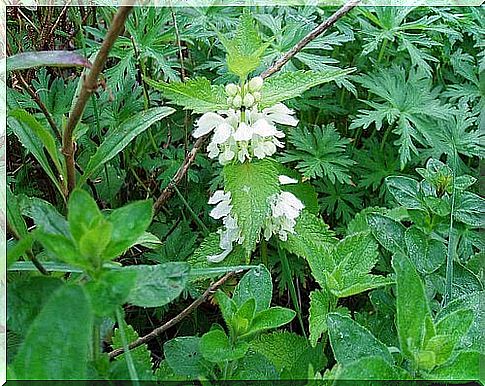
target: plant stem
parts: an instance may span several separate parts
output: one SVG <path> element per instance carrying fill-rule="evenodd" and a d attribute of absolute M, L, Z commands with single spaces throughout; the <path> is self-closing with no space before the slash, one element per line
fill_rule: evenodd
<path fill-rule="evenodd" d="M 447 255 L 446 260 L 446 279 L 445 294 L 443 302 L 445 307 L 451 300 L 452 298 L 453 274 L 453 262 L 455 253 L 453 231 L 454 214 L 455 204 L 455 181 L 457 161 L 457 153 L 455 148 L 454 151 L 452 171 L 452 185 L 451 206 L 450 221 L 448 241 Z"/>
<path fill-rule="evenodd" d="M 128 343 L 124 329 L 124 319 L 118 306 L 116 309 L 116 317 L 121 338 L 124 351 L 126 349 L 126 361 L 130 376 L 131 380 L 133 381 L 134 385 L 139 385 L 138 378 L 139 380 L 136 370 L 131 353 L 128 349 Z"/>
<path fill-rule="evenodd" d="M 389 40 L 385 39 L 384 40 L 381 47 L 378 57 L 378 63 L 380 63 L 385 53 L 386 48 Z"/>
<path fill-rule="evenodd" d="M 179 190 L 175 185 L 174 189 L 184 205 L 187 209 L 193 218 L 199 226 L 203 232 L 205 237 L 206 236 L 211 232 L 209 230 L 193 210 L 190 205 L 186 200 Z"/>
<path fill-rule="evenodd" d="M 134 5 L 121 5 L 115 15 L 101 47 L 98 53 L 91 69 L 84 79 L 77 101 L 70 113 L 68 121 L 64 130 L 63 137 L 62 152 L 65 158 L 67 170 L 67 176 L 68 194 L 74 190 L 76 183 L 75 158 L 75 145 L 73 139 L 74 130 L 81 119 L 87 102 L 91 95 L 97 87 L 97 80 L 107 60 L 109 52 L 114 44 L 117 38 L 122 31 L 126 20 Z"/>

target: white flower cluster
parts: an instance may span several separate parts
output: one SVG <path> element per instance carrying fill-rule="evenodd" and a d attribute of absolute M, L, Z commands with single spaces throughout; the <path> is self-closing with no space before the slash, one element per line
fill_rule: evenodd
<path fill-rule="evenodd" d="M 207 148 L 209 157 L 214 158 L 218 157 L 219 162 L 223 165 L 237 160 L 242 163 L 255 157 L 261 159 L 274 154 L 278 148 L 284 146 L 280 139 L 286 135 L 276 128 L 276 124 L 295 126 L 299 123 L 293 116 L 294 112 L 281 103 L 277 103 L 273 106 L 259 110 L 258 103 L 261 99 L 261 92 L 263 81 L 262 77 L 255 77 L 241 87 L 234 84 L 227 84 L 226 89 L 230 109 L 216 112 L 208 112 L 202 115 L 197 122 L 193 136 L 197 138 L 210 133 L 214 132 L 210 143 Z"/>
<path fill-rule="evenodd" d="M 304 206 L 302 202 L 290 192 L 283 191 L 268 198 L 271 208 L 271 214 L 265 219 L 263 227 L 263 234 L 265 239 L 269 240 L 273 234 L 277 235 L 281 240 L 286 241 L 288 233 L 295 233 L 294 228 L 296 220 Z M 210 213 L 210 216 L 216 219 L 223 218 L 224 227 L 217 232 L 220 234 L 220 241 L 219 246 L 223 250 L 220 254 L 208 256 L 208 261 L 215 263 L 219 262 L 226 258 L 232 250 L 234 241 L 242 245 L 243 239 L 240 229 L 237 224 L 237 219 L 231 213 L 232 208 L 231 201 L 231 193 L 217 190 L 209 200 L 209 204 L 217 204 Z M 297 180 L 284 176 L 279 176 L 279 181 L 281 185 L 297 183 Z"/>

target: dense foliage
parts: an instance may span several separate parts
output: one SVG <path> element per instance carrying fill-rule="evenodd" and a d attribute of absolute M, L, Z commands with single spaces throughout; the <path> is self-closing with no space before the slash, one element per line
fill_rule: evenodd
<path fill-rule="evenodd" d="M 479 378 L 479 357 L 485 354 L 481 329 L 483 318 L 483 233 L 485 202 L 478 192 L 479 164 L 483 154 L 483 128 L 485 124 L 485 23 L 483 8 L 357 7 L 291 57 L 282 69 L 266 77 L 264 71 L 337 9 L 331 7 L 284 7 L 134 8 L 108 55 L 106 66 L 70 138 L 65 132 L 117 9 L 106 7 L 8 8 L 8 150 L 7 163 L 8 237 L 8 376 L 12 379 L 98 379 L 165 380 L 284 379 L 288 380 L 385 379 L 474 380 Z M 69 139 L 75 147 L 75 163 L 69 165 Z M 129 345 L 153 331 L 151 338 Z"/>

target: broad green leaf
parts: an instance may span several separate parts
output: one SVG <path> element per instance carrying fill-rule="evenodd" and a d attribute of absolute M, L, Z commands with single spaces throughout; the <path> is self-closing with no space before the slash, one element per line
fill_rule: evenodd
<path fill-rule="evenodd" d="M 367 218 L 368 224 L 371 229 L 374 236 L 382 246 L 392 253 L 406 253 L 405 242 L 405 227 L 398 222 L 386 216 L 376 213 L 368 213 Z"/>
<path fill-rule="evenodd" d="M 134 349 L 130 350 L 130 354 L 137 374 L 140 380 L 147 381 L 153 380 L 151 356 L 146 344 L 144 344 Z M 110 363 L 109 373 L 111 379 L 123 380 L 130 379 L 130 374 L 128 369 L 128 365 L 125 354 L 121 354 L 115 361 Z M 123 331 L 126 337 L 128 343 L 135 341 L 139 336 L 132 326 L 123 321 Z M 114 349 L 123 347 L 123 342 L 120 329 L 119 327 L 114 330 L 112 345 Z"/>
<path fill-rule="evenodd" d="M 246 333 L 254 317 L 256 304 L 255 298 L 249 298 L 242 304 L 234 315 L 232 322 L 232 330 L 236 336 Z"/>
<path fill-rule="evenodd" d="M 327 290 L 315 290 L 310 293 L 309 327 L 310 336 L 309 341 L 314 348 L 320 338 L 327 330 L 327 314 L 335 308 L 336 304 L 336 298 Z"/>
<path fill-rule="evenodd" d="M 279 102 L 297 97 L 307 90 L 318 85 L 331 81 L 344 79 L 346 75 L 354 71 L 354 69 L 344 69 L 333 68 L 323 71 L 306 71 L 302 70 L 296 71 L 290 71 L 274 75 L 265 80 L 262 90 L 262 99 L 259 104 L 260 108 L 270 107 Z"/>
<path fill-rule="evenodd" d="M 338 264 L 331 274 L 327 274 L 327 285 L 330 291 L 336 296 L 340 298 L 350 296 L 371 289 L 392 283 L 392 281 L 384 277 L 373 275 L 369 273 L 377 262 L 378 258 L 377 244 L 367 232 L 362 232 L 348 236 L 337 244 L 331 252 L 334 259 Z"/>
<path fill-rule="evenodd" d="M 56 380 L 79 379 L 87 379 L 87 360 L 92 332 L 93 316 L 89 300 L 82 287 L 73 285 L 64 285 L 52 294 L 32 324 L 20 349 L 13 363 L 13 369 L 18 379 Z"/>
<path fill-rule="evenodd" d="M 223 34 L 218 35 L 227 52 L 226 60 L 229 71 L 244 79 L 251 72 L 259 66 L 263 54 L 268 45 L 262 43 L 259 33 L 254 23 L 254 19 L 249 12 L 243 12 L 240 18 L 238 26 L 234 38 L 230 40 L 225 38 Z"/>
<path fill-rule="evenodd" d="M 249 343 L 242 341 L 237 341 L 233 346 L 223 330 L 216 329 L 208 332 L 201 337 L 200 342 L 200 351 L 205 359 L 214 363 L 223 363 L 226 361 L 233 361 L 244 357 L 249 347 Z"/>
<path fill-rule="evenodd" d="M 253 298 L 256 302 L 256 312 L 264 310 L 270 307 L 272 297 L 273 287 L 271 276 L 269 272 L 265 266 L 261 265 L 248 271 L 240 280 L 234 292 L 232 299 L 239 308 L 249 299 Z"/>
<path fill-rule="evenodd" d="M 474 184 L 477 180 L 476 178 L 469 175 L 461 175 L 463 176 L 459 176 L 455 177 L 454 184 L 455 189 L 459 191 L 463 191 L 467 189 Z"/>
<path fill-rule="evenodd" d="M 52 134 L 42 126 L 34 116 L 30 114 L 26 111 L 22 109 L 15 109 L 9 111 L 9 116 L 13 117 L 20 122 L 29 128 L 38 138 L 41 142 L 45 148 L 57 170 L 57 174 L 63 176 L 63 178 L 66 178 L 66 174 L 64 169 L 61 165 L 61 155 L 57 144 Z"/>
<path fill-rule="evenodd" d="M 419 196 L 420 192 L 419 183 L 415 180 L 411 178 L 407 177 L 399 176 L 390 176 L 385 179 L 387 188 L 399 204 L 400 204 L 408 209 L 422 209 L 422 204 Z"/>
<path fill-rule="evenodd" d="M 372 356 L 379 357 L 383 359 L 390 364 L 395 363 L 389 351 L 385 345 L 374 337 L 371 332 L 354 321 L 350 317 L 342 315 L 338 313 L 329 313 L 327 316 L 327 321 L 330 341 L 336 360 L 344 366 L 346 366 L 364 357 Z"/>
<path fill-rule="evenodd" d="M 446 248 L 443 242 L 430 238 L 415 226 L 413 226 L 405 230 L 405 239 L 409 257 L 418 271 L 425 274 L 431 273 L 435 271 L 445 262 L 447 253 Z"/>
<path fill-rule="evenodd" d="M 26 257 L 27 253 L 31 251 L 34 240 L 33 234 L 28 234 L 18 241 L 13 241 L 12 244 L 10 243 L 7 244 L 7 268 L 11 268 L 21 257 Z M 34 265 L 34 270 L 38 270 L 37 269 Z"/>
<path fill-rule="evenodd" d="M 325 286 L 326 278 L 325 271 L 330 272 L 334 269 L 335 263 L 332 256 L 329 252 L 333 246 L 338 241 L 323 220 L 303 209 L 296 221 L 295 230 L 294 234 L 288 234 L 288 239 L 284 242 L 278 241 L 282 246 L 290 252 L 304 258 L 308 261 L 314 277 L 323 289 Z"/>
<path fill-rule="evenodd" d="M 90 261 L 81 255 L 76 246 L 72 240 L 62 235 L 43 232 L 39 230 L 35 232 L 35 239 L 39 241 L 48 252 L 52 254 L 55 259 L 59 260 L 71 265 L 87 269 L 93 268 Z"/>
<path fill-rule="evenodd" d="M 432 337 L 427 343 L 425 347 L 425 352 L 433 352 L 433 366 L 429 366 L 429 370 L 435 366 L 442 364 L 448 360 L 452 354 L 454 346 L 454 342 L 449 335 L 439 335 L 439 334 Z"/>
<path fill-rule="evenodd" d="M 193 378 L 207 375 L 210 371 L 213 365 L 203 358 L 200 349 L 200 342 L 201 338 L 193 336 L 188 336 L 184 337 L 178 337 L 164 343 L 163 348 L 165 357 L 168 364 L 176 374 Z"/>
<path fill-rule="evenodd" d="M 457 194 L 456 201 L 456 206 L 454 211 L 454 215 L 455 219 L 473 227 L 479 227 L 481 228 L 485 226 L 485 199 L 476 194 L 469 192 L 465 192 L 461 194 Z"/>
<path fill-rule="evenodd" d="M 236 219 L 242 235 L 244 239 L 242 243 L 248 257 L 255 248 L 261 232 L 265 219 L 270 212 L 270 208 L 269 197 L 280 192 L 280 186 L 278 178 L 279 173 L 273 161 L 266 159 L 256 161 L 226 165 L 223 170 L 225 186 L 225 190 L 231 193 L 231 203 L 233 207 L 231 213 Z"/>
<path fill-rule="evenodd" d="M 113 225 L 101 216 L 95 224 L 91 224 L 91 228 L 84 234 L 83 234 L 78 243 L 78 247 L 81 254 L 91 260 L 96 264 L 101 265 L 101 259 L 103 252 L 109 243 L 111 237 Z"/>
<path fill-rule="evenodd" d="M 339 370 L 337 378 L 342 379 L 359 380 L 376 380 L 380 381 L 385 380 L 400 380 L 411 379 L 410 375 L 404 370 L 392 365 L 380 356 L 368 356 L 353 362 L 347 366 L 345 366 Z M 362 384 L 367 384 L 363 381 Z"/>
<path fill-rule="evenodd" d="M 175 110 L 168 107 L 156 107 L 148 110 L 139 112 L 135 115 L 129 118 L 120 125 L 109 131 L 105 139 L 97 149 L 95 154 L 90 159 L 78 184 L 80 186 L 103 166 L 107 162 L 116 156 L 120 152 L 137 136 L 143 132 L 156 122 L 172 114 Z"/>
<path fill-rule="evenodd" d="M 184 109 L 191 110 L 195 113 L 204 113 L 210 111 L 224 110 L 228 108 L 227 99 L 223 85 L 212 85 L 208 79 L 201 77 L 188 80 L 185 82 L 174 82 L 168 83 L 161 81 L 154 81 L 150 79 L 145 79 L 147 84 L 160 91 L 165 98 L 169 99 L 170 103 L 184 107 Z"/>
<path fill-rule="evenodd" d="M 68 218 L 70 233 L 78 243 L 85 233 L 86 233 L 94 227 L 103 219 L 100 211 L 94 199 L 86 192 L 80 189 L 75 189 L 70 196 L 68 204 L 68 213 L 67 218 Z"/>
<path fill-rule="evenodd" d="M 268 358 L 261 354 L 256 352 L 248 351 L 244 357 L 238 361 L 236 373 L 230 379 L 243 381 L 252 380 L 269 380 L 274 381 L 279 379 L 279 375 L 274 366 Z"/>
<path fill-rule="evenodd" d="M 152 219 L 152 202 L 149 200 L 133 202 L 122 207 L 114 210 L 107 216 L 107 220 L 112 224 L 112 228 L 111 239 L 103 253 L 103 258 L 106 260 L 112 259 L 118 256 L 134 245 L 150 224 Z"/>
<path fill-rule="evenodd" d="M 86 291 L 90 297 L 93 310 L 96 316 L 113 316 L 115 309 L 125 303 L 131 290 L 135 284 L 137 273 L 123 270 L 104 271 L 101 276 L 96 278 L 96 280 L 91 281 L 86 284 Z"/>
<path fill-rule="evenodd" d="M 77 67 L 77 66 L 89 68 L 91 67 L 91 63 L 84 57 L 72 51 L 36 51 L 32 52 L 24 52 L 8 57 L 6 63 L 8 72 L 13 71 L 38 67 L 50 66 L 53 67 Z"/>
<path fill-rule="evenodd" d="M 137 276 L 135 284 L 128 297 L 128 302 L 141 307 L 159 307 L 167 304 L 179 296 L 186 286 L 188 278 L 189 268 L 186 263 L 180 262 L 173 262 L 156 265 L 141 265 L 125 267 L 121 270 L 127 272 L 135 272 Z"/>
<path fill-rule="evenodd" d="M 478 380 L 480 377 L 480 365 L 482 360 L 483 360 L 479 352 L 475 351 L 465 351 L 459 353 L 449 361 L 441 366 L 433 370 L 427 377 L 431 379 L 442 380 L 459 380 L 463 381 L 468 380 Z"/>
<path fill-rule="evenodd" d="M 432 326 L 430 310 L 423 283 L 411 262 L 405 255 L 400 254 L 396 254 L 392 260 L 392 264 L 397 276 L 397 298 L 396 302 L 397 310 L 397 326 L 400 344 L 403 355 L 410 359 L 414 359 L 414 355 L 423 347 L 426 337 L 434 335 L 427 326 Z"/>
<path fill-rule="evenodd" d="M 225 321 L 228 328 L 233 332 L 232 320 L 237 311 L 237 306 L 235 302 L 230 298 L 221 290 L 219 289 L 216 293 L 214 297 L 221 311 L 223 317 Z"/>
<path fill-rule="evenodd" d="M 55 235 L 61 235 L 70 238 L 70 234 L 68 222 L 66 220 L 56 209 L 53 205 L 46 201 L 36 197 L 23 198 L 19 203 L 21 207 L 22 214 L 33 219 L 37 228 L 43 232 Z"/>
<path fill-rule="evenodd" d="M 13 331 L 23 336 L 27 333 L 28 329 L 52 294 L 63 284 L 62 280 L 57 278 L 40 276 L 42 277 L 31 277 L 24 280 L 16 280 L 8 284 L 7 293 L 7 321 L 9 330 Z"/>
<path fill-rule="evenodd" d="M 296 312 L 290 309 L 281 307 L 272 307 L 260 312 L 254 317 L 253 321 L 250 326 L 248 333 L 242 336 L 248 336 L 260 331 L 276 328 L 288 323 L 296 316 Z"/>

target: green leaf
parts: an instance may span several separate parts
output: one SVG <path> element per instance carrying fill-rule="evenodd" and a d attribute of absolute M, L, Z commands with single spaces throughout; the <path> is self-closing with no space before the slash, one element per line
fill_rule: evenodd
<path fill-rule="evenodd" d="M 63 283 L 61 279 L 49 277 L 31 277 L 24 280 L 16 280 L 8 284 L 7 293 L 7 321 L 9 329 L 23 336 L 26 334 L 30 326 L 44 306 L 44 305 L 50 297 Z"/>
<path fill-rule="evenodd" d="M 207 375 L 213 365 L 206 360 L 202 355 L 200 348 L 200 342 L 201 338 L 193 336 L 187 336 L 185 337 L 178 337 L 169 341 L 164 343 L 163 348 L 165 357 L 168 364 L 176 374 L 193 378 Z"/>
<path fill-rule="evenodd" d="M 295 230 L 294 234 L 289 233 L 287 241 L 278 241 L 282 246 L 290 252 L 306 259 L 310 266 L 313 275 L 322 288 L 325 287 L 326 278 L 325 271 L 330 272 L 334 269 L 335 263 L 332 256 L 329 252 L 335 243 L 338 241 L 323 220 L 303 209 L 296 221 Z"/>
<path fill-rule="evenodd" d="M 221 311 L 223 317 L 229 329 L 233 332 L 232 320 L 237 311 L 237 306 L 235 302 L 230 298 L 221 290 L 219 289 L 216 293 L 214 297 Z"/>
<path fill-rule="evenodd" d="M 415 226 L 412 226 L 405 231 L 405 239 L 409 257 L 418 271 L 425 274 L 431 273 L 437 270 L 445 261 L 447 252 L 446 247 L 443 242 L 437 240 L 431 239 Z"/>
<path fill-rule="evenodd" d="M 120 125 L 113 128 L 107 135 L 105 139 L 97 149 L 95 154 L 91 157 L 78 184 L 80 186 L 95 173 L 107 162 L 116 156 L 120 152 L 137 136 L 143 132 L 156 122 L 172 114 L 175 110 L 168 107 L 156 107 L 145 111 L 141 111 L 126 120 Z"/>
<path fill-rule="evenodd" d="M 354 321 L 350 317 L 342 315 L 338 313 L 328 313 L 327 320 L 330 341 L 336 360 L 344 366 L 346 366 L 364 357 L 372 356 L 381 358 L 390 364 L 395 363 L 389 351 L 385 345 L 374 337 L 371 332 Z"/>
<path fill-rule="evenodd" d="M 173 262 L 156 265 L 142 265 L 123 267 L 122 271 L 136 273 L 136 281 L 128 297 L 128 302 L 141 307 L 159 307 L 167 304 L 179 296 L 186 286 L 188 278 L 189 268 L 186 263 L 180 262 Z"/>
<path fill-rule="evenodd" d="M 276 328 L 288 323 L 296 316 L 296 312 L 290 309 L 285 308 L 281 307 L 272 307 L 258 313 L 254 318 L 250 326 L 248 333 L 242 336 L 248 336 L 260 331 Z"/>
<path fill-rule="evenodd" d="M 479 227 L 481 228 L 485 226 L 485 199 L 484 199 L 476 194 L 469 192 L 465 192 L 457 195 L 456 200 L 456 206 L 454 212 L 454 217 L 455 219 L 473 227 Z"/>
<path fill-rule="evenodd" d="M 279 375 L 274 366 L 264 355 L 256 352 L 248 351 L 244 357 L 238 361 L 237 369 L 231 380 L 239 380 L 243 381 L 252 380 L 269 380 L 274 381 L 279 379 Z"/>
<path fill-rule="evenodd" d="M 111 237 L 113 225 L 101 216 L 96 224 L 91 224 L 91 228 L 80 238 L 78 245 L 80 253 L 95 262 L 99 266 L 103 252 L 109 243 Z"/>
<path fill-rule="evenodd" d="M 336 304 L 336 298 L 327 290 L 315 290 L 310 293 L 309 327 L 310 335 L 309 341 L 314 348 L 320 338 L 327 330 L 327 314 L 335 308 Z"/>
<path fill-rule="evenodd" d="M 265 266 L 261 265 L 248 271 L 240 280 L 234 292 L 232 299 L 238 308 L 242 306 L 246 301 L 252 298 L 256 300 L 256 313 L 269 308 L 272 298 L 273 286 L 270 273 Z"/>
<path fill-rule="evenodd" d="M 46 201 L 36 197 L 23 198 L 19 203 L 23 214 L 24 215 L 33 219 L 38 229 L 46 233 L 57 235 L 61 235 L 70 238 L 70 234 L 68 222 L 66 220 L 56 209 L 53 205 Z"/>
<path fill-rule="evenodd" d="M 7 58 L 7 72 L 38 67 L 50 66 L 55 67 L 77 67 L 77 66 L 89 68 L 91 67 L 91 63 L 84 57 L 72 51 L 37 51 L 33 52 L 25 52 L 14 55 Z"/>
<path fill-rule="evenodd" d="M 137 275 L 136 272 L 132 272 L 124 270 L 113 270 L 109 271 L 103 272 L 101 276 L 92 281 L 88 282 L 85 287 L 87 292 L 90 297 L 93 310 L 96 316 L 102 317 L 107 316 L 113 316 L 115 309 L 125 303 L 131 290 L 134 286 Z"/>
<path fill-rule="evenodd" d="M 240 18 L 234 39 L 228 40 L 221 34 L 218 35 L 227 52 L 226 60 L 229 71 L 244 79 L 248 74 L 259 66 L 263 53 L 269 44 L 262 44 L 259 33 L 254 23 L 254 19 L 249 12 L 243 12 Z"/>
<path fill-rule="evenodd" d="M 435 335 L 430 331 L 432 324 L 430 310 L 423 283 L 411 262 L 405 255 L 400 254 L 396 254 L 392 260 L 392 264 L 397 276 L 397 297 L 396 301 L 397 313 L 397 326 L 400 344 L 403 355 L 410 359 L 414 359 L 414 354 L 424 347 L 425 339 L 429 336 Z"/>
<path fill-rule="evenodd" d="M 242 341 L 237 341 L 233 347 L 230 342 L 224 331 L 217 329 L 208 332 L 201 337 L 200 342 L 200 351 L 205 359 L 214 363 L 223 363 L 226 361 L 233 361 L 244 357 L 249 347 L 249 343 Z"/>
<path fill-rule="evenodd" d="M 70 196 L 68 204 L 68 218 L 70 233 L 78 243 L 84 235 L 89 231 L 96 228 L 102 218 L 102 215 L 94 199 L 86 192 L 80 189 L 75 189 Z"/>
<path fill-rule="evenodd" d="M 89 301 L 82 287 L 71 285 L 63 285 L 49 298 L 31 326 L 12 366 L 17 379 L 49 379 L 53 380 L 74 379 L 87 379 L 87 359 L 92 331 L 93 317 Z"/>
<path fill-rule="evenodd" d="M 198 77 L 194 79 L 190 79 L 185 82 L 174 82 L 168 83 L 161 81 L 156 82 L 150 79 L 145 79 L 147 84 L 160 91 L 165 98 L 169 99 L 170 103 L 184 107 L 184 109 L 193 110 L 194 113 L 203 113 L 211 111 L 223 110 L 228 108 L 226 95 L 224 90 L 224 86 L 220 85 L 212 85 L 208 79 L 202 77 Z"/>
<path fill-rule="evenodd" d="M 72 265 L 87 269 L 93 268 L 91 262 L 81 255 L 76 246 L 72 240 L 62 235 L 45 233 L 39 230 L 35 232 L 35 239 L 39 241 L 47 251 L 51 253 L 56 259 Z"/>
<path fill-rule="evenodd" d="M 234 335 L 237 336 L 246 333 L 255 315 L 255 311 L 256 303 L 254 298 L 249 298 L 245 303 L 241 305 L 234 315 L 232 322 L 232 331 L 234 331 Z"/>
<path fill-rule="evenodd" d="M 411 379 L 410 375 L 404 370 L 392 365 L 380 356 L 369 356 L 353 362 L 347 366 L 344 366 L 338 373 L 337 379 L 366 380 L 376 380 L 380 381 L 385 380 L 396 380 Z"/>
<path fill-rule="evenodd" d="M 393 196 L 399 204 L 409 209 L 422 209 L 423 207 L 422 203 L 420 199 L 420 192 L 419 183 L 415 180 L 411 178 L 407 177 L 399 176 L 390 176 L 385 179 L 386 185 L 389 191 Z"/>
<path fill-rule="evenodd" d="M 354 71 L 354 69 L 347 69 L 329 68 L 328 70 L 320 71 L 306 71 L 302 70 L 296 71 L 290 71 L 274 75 L 265 80 L 262 89 L 262 98 L 259 104 L 260 108 L 270 107 L 279 102 L 297 97 L 307 90 L 318 85 L 331 81 L 344 79 L 346 75 Z"/>
<path fill-rule="evenodd" d="M 107 216 L 107 220 L 112 224 L 112 228 L 111 239 L 103 253 L 103 258 L 106 260 L 115 258 L 137 243 L 137 241 L 144 233 L 150 224 L 152 219 L 152 204 L 151 200 L 133 202 L 122 207 L 114 210 Z"/>
<path fill-rule="evenodd" d="M 223 171 L 226 191 L 231 193 L 231 203 L 233 207 L 231 213 L 237 220 L 243 239 L 242 245 L 248 255 L 255 249 L 257 241 L 259 240 L 262 227 L 265 219 L 270 212 L 270 208 L 269 197 L 280 192 L 280 186 L 278 178 L 279 173 L 273 161 L 266 159 L 258 161 L 225 165 Z"/>
<path fill-rule="evenodd" d="M 26 236 L 28 232 L 27 227 L 21 213 L 18 201 L 16 196 L 12 192 L 9 186 L 7 184 L 6 191 L 6 199 L 8 203 L 7 208 L 7 217 L 8 225 L 11 231 L 20 237 Z"/>
<path fill-rule="evenodd" d="M 462 339 L 469 330 L 475 318 L 474 312 L 470 309 L 459 309 L 459 310 L 452 312 L 448 314 L 437 322 L 435 326 L 437 335 L 446 335 L 449 341 L 451 341 L 454 346 Z"/>
<path fill-rule="evenodd" d="M 28 235 L 19 240 L 12 243 L 14 245 L 7 244 L 7 263 L 6 267 L 9 269 L 22 257 L 26 258 L 27 252 L 31 252 L 32 247 L 34 240 L 33 234 L 28 234 Z M 37 270 L 37 269 L 34 265 L 34 269 Z"/>
<path fill-rule="evenodd" d="M 15 109 L 9 111 L 9 116 L 13 117 L 20 122 L 29 128 L 38 138 L 41 142 L 45 148 L 57 170 L 58 175 L 60 175 L 66 178 L 66 174 L 63 167 L 61 165 L 61 155 L 57 144 L 52 134 L 41 125 L 36 118 L 23 109 Z"/>
<path fill-rule="evenodd" d="M 392 283 L 392 280 L 381 276 L 373 275 L 369 273 L 377 262 L 378 258 L 377 244 L 367 231 L 348 236 L 337 244 L 330 253 L 338 264 L 330 275 L 327 272 L 327 286 L 332 293 L 339 298 L 351 296 L 364 291 Z"/>
<path fill-rule="evenodd" d="M 432 371 L 428 376 L 430 379 L 443 380 L 478 380 L 480 377 L 480 365 L 482 358 L 479 352 L 475 351 L 465 351 L 457 354 L 453 359 Z"/>
<path fill-rule="evenodd" d="M 393 253 L 406 253 L 405 244 L 405 227 L 398 222 L 386 216 L 376 213 L 368 213 L 367 218 L 368 224 L 374 236 L 380 244 L 390 252 Z"/>
<path fill-rule="evenodd" d="M 134 349 L 130 350 L 130 355 L 138 377 L 141 380 L 146 381 L 153 380 L 151 355 L 146 344 L 144 344 Z M 125 353 L 117 357 L 115 361 L 110 363 L 109 375 L 111 379 L 123 380 L 130 379 L 130 375 L 128 361 Z M 129 325 L 123 320 L 122 324 L 127 343 L 131 343 L 140 337 L 131 325 Z M 112 343 L 114 349 L 121 348 L 123 347 L 122 333 L 119 327 L 115 329 L 113 336 Z"/>
<path fill-rule="evenodd" d="M 432 366 L 427 367 L 422 367 L 429 370 L 438 365 L 442 364 L 448 360 L 452 354 L 454 346 L 454 342 L 451 340 L 449 335 L 436 335 L 431 337 L 427 343 L 424 350 L 418 353 L 418 357 L 423 352 L 431 352 L 435 355 L 432 356 Z"/>

